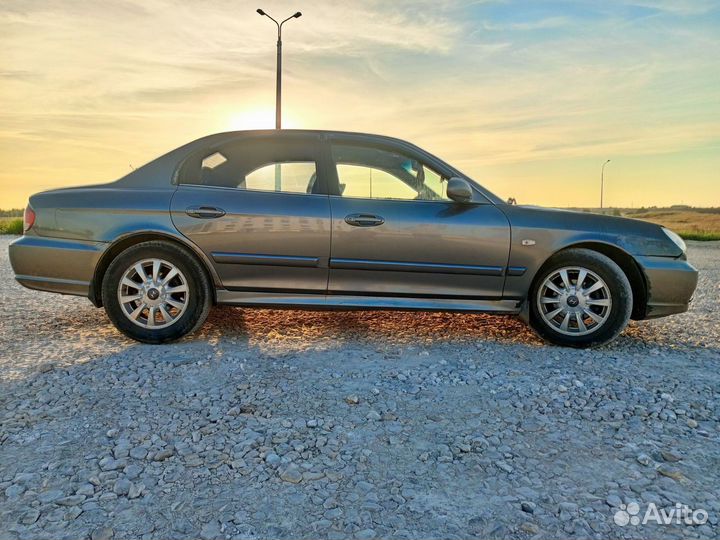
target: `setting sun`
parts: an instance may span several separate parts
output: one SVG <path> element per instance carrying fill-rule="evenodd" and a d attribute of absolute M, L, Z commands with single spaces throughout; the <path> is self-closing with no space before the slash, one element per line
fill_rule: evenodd
<path fill-rule="evenodd" d="M 265 129 L 273 129 L 275 126 L 275 110 L 269 109 L 249 109 L 242 112 L 234 113 L 229 115 L 226 128 L 231 131 L 242 130 Z M 291 115 L 284 113 L 282 118 L 283 128 L 292 129 L 298 127 Z"/>

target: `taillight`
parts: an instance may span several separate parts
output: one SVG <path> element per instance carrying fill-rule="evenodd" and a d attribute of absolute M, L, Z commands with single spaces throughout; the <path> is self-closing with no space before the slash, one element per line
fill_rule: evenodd
<path fill-rule="evenodd" d="M 29 204 L 24 211 L 24 221 L 23 232 L 25 233 L 30 230 L 33 226 L 35 222 L 36 216 L 34 211 Z"/>

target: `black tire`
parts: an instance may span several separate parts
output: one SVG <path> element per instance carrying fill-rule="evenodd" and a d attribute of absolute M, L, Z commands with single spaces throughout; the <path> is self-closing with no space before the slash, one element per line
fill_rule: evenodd
<path fill-rule="evenodd" d="M 539 336 L 549 342 L 557 345 L 584 348 L 603 345 L 615 339 L 626 327 L 630 318 L 633 304 L 632 290 L 627 277 L 619 266 L 607 256 L 591 250 L 579 248 L 564 250 L 551 257 L 538 273 L 533 283 L 528 300 L 530 311 L 530 324 Z M 538 299 L 539 290 L 547 278 L 564 267 L 582 267 L 598 275 L 606 284 L 610 294 L 611 302 L 606 320 L 590 333 L 583 335 L 568 335 L 559 331 L 546 321 L 541 314 Z M 580 326 L 576 323 L 576 330 Z"/>
<path fill-rule="evenodd" d="M 102 284 L 102 300 L 107 314 L 113 323 L 122 333 L 131 338 L 144 343 L 157 344 L 171 342 L 195 331 L 201 326 L 207 317 L 212 304 L 212 284 L 205 270 L 194 254 L 181 246 L 166 241 L 148 241 L 131 246 L 119 254 L 110 264 L 104 276 Z M 161 259 L 174 265 L 184 276 L 187 285 L 186 308 L 168 327 L 151 329 L 132 322 L 125 313 L 118 297 L 118 289 L 125 272 L 137 263 L 147 259 Z"/>

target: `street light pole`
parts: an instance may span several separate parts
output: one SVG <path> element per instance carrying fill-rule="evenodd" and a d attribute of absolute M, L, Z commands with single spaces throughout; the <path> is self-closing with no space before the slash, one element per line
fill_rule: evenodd
<path fill-rule="evenodd" d="M 612 160 L 608 159 L 607 161 L 603 163 L 601 170 L 601 179 L 600 208 L 602 211 L 603 207 L 603 203 L 604 181 L 604 169 L 607 164 Z"/>
<path fill-rule="evenodd" d="M 290 19 L 302 17 L 302 13 L 298 11 L 296 13 L 280 22 L 279 22 L 261 9 L 256 9 L 257 13 L 270 19 L 277 25 L 277 49 L 276 72 L 276 115 L 275 128 L 279 130 L 281 127 L 281 105 L 282 83 L 281 79 L 282 75 L 282 25 Z"/>
<path fill-rule="evenodd" d="M 281 115 L 282 93 L 282 50 L 281 29 L 278 25 L 277 53 L 276 60 L 276 106 L 275 119 L 276 123 L 275 128 L 279 130 L 281 127 Z"/>

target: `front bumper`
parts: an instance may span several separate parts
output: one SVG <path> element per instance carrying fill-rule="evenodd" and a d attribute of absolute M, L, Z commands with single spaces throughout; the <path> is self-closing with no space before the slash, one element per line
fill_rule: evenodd
<path fill-rule="evenodd" d="M 50 238 L 30 235 L 19 238 L 9 245 L 9 257 L 17 282 L 30 289 L 74 295 L 89 296 L 91 282 L 98 262 L 107 247 L 106 243 Z"/>
<path fill-rule="evenodd" d="M 698 277 L 698 270 L 685 260 L 665 257 L 635 257 L 644 275 L 647 287 L 647 301 L 645 318 L 656 318 L 687 311 L 697 285 Z"/>

